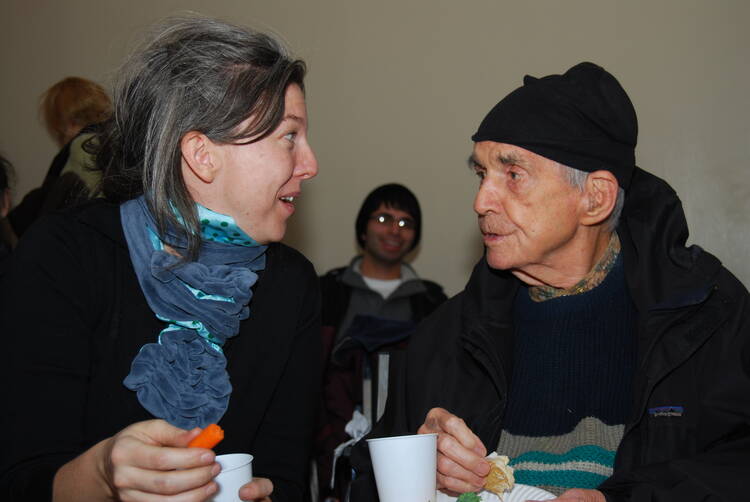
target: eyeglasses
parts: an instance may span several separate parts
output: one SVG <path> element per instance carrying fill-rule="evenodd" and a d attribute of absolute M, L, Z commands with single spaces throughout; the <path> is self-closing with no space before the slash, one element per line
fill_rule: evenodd
<path fill-rule="evenodd" d="M 391 227 L 395 221 L 399 228 L 410 229 L 414 229 L 416 225 L 415 221 L 411 218 L 405 217 L 397 218 L 390 214 L 386 213 L 380 213 L 370 217 L 370 219 L 375 220 L 379 224 L 385 227 Z"/>

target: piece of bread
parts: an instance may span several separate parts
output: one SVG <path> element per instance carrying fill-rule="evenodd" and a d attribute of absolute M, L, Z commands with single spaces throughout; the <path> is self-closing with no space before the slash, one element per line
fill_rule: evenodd
<path fill-rule="evenodd" d="M 512 467 L 508 465 L 509 458 L 506 456 L 501 456 L 494 453 L 486 458 L 491 464 L 491 469 L 486 479 L 484 489 L 496 494 L 502 499 L 503 493 L 508 492 L 512 490 L 515 482 Z"/>

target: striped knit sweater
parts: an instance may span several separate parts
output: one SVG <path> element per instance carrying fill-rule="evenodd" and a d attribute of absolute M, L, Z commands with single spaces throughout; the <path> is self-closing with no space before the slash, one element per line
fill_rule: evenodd
<path fill-rule="evenodd" d="M 558 495 L 570 488 L 595 488 L 612 473 L 615 453 L 623 435 L 625 421 L 631 406 L 632 382 L 636 353 L 634 330 L 635 312 L 627 292 L 621 255 L 612 260 L 611 268 L 598 285 L 579 294 L 561 296 L 538 302 L 530 298 L 528 289 L 522 288 L 516 298 L 514 308 L 516 331 L 514 350 L 514 365 L 503 429 L 497 451 L 510 457 L 517 482 L 541 487 Z"/>

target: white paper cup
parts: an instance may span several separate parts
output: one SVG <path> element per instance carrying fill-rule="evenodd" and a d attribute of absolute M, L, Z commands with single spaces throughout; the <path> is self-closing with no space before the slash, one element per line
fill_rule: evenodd
<path fill-rule="evenodd" d="M 371 439 L 367 440 L 374 471 L 380 502 L 436 502 L 436 446 L 437 434 L 419 434 L 415 435 Z"/>
<path fill-rule="evenodd" d="M 218 490 L 211 500 L 213 502 L 240 502 L 239 493 L 240 488 L 252 480 L 252 465 L 253 455 L 238 453 L 236 454 L 230 454 L 220 455 L 216 457 L 216 462 L 221 465 L 222 471 L 213 479 L 218 485 Z"/>

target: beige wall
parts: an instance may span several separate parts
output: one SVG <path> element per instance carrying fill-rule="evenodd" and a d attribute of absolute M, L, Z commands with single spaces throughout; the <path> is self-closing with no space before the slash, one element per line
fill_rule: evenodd
<path fill-rule="evenodd" d="M 682 198 L 692 230 L 690 240 L 715 252 L 746 284 L 750 284 L 750 175 L 750 98 L 749 31 L 744 25 L 750 17 L 750 3 L 743 0 L 606 1 L 602 0 L 526 1 L 379 0 L 371 3 L 357 0 L 167 1 L 4 0 L 0 12 L 1 99 L 0 148 L 18 167 L 17 198 L 40 182 L 55 149 L 36 117 L 37 97 L 53 82 L 67 75 L 79 75 L 106 83 L 139 31 L 159 17 L 187 9 L 280 33 L 309 64 L 308 97 L 313 143 L 321 165 L 320 176 L 307 185 L 287 239 L 303 251 L 321 272 L 348 261 L 355 250 L 352 222 L 363 196 L 377 184 L 396 180 L 410 186 L 420 199 L 425 214 L 423 244 L 412 262 L 419 272 L 442 283 L 450 294 L 459 292 L 481 250 L 471 205 L 476 183 L 463 162 L 471 149 L 470 135 L 492 105 L 521 82 L 522 75 L 557 73 L 582 60 L 596 61 L 617 76 L 632 98 L 640 119 L 639 165 L 670 181 Z"/>

